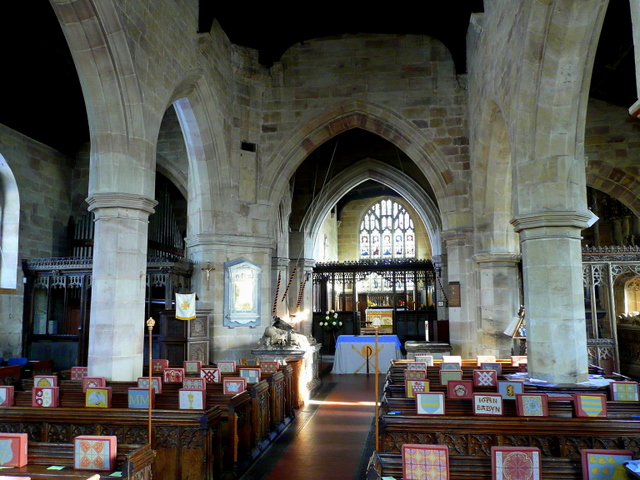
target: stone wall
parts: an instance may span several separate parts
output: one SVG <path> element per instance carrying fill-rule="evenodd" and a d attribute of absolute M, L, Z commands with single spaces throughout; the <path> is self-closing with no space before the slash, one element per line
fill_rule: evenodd
<path fill-rule="evenodd" d="M 460 195 L 464 189 L 451 186 L 466 176 L 469 167 L 468 146 L 465 123 L 465 96 L 454 70 L 453 62 L 446 48 L 439 42 L 428 37 L 380 35 L 346 35 L 337 37 L 310 40 L 289 49 L 271 70 L 272 81 L 264 96 L 263 133 L 261 140 L 263 166 L 268 173 L 262 180 L 263 191 L 277 196 L 282 187 L 305 157 L 322 143 L 348 128 L 357 127 L 372 131 L 404 148 L 402 137 L 421 136 L 417 143 L 405 151 L 436 184 L 444 175 L 456 200 L 438 199 L 443 211 L 456 217 L 454 224 L 468 223 L 468 195 Z M 353 111 L 358 116 L 346 119 Z M 440 191 L 440 195 L 449 195 L 449 191 Z M 279 122 L 265 121 L 275 117 Z M 435 169 L 441 176 L 431 175 Z"/>
<path fill-rule="evenodd" d="M 63 256 L 67 254 L 66 230 L 71 210 L 71 185 L 73 163 L 71 159 L 48 147 L 30 139 L 0 124 L 0 153 L 11 170 L 16 180 L 20 201 L 20 221 L 17 293 L 0 294 L 0 315 L 2 319 L 0 323 L 0 356 L 7 357 L 20 356 L 22 351 L 23 289 L 21 259 Z"/>
<path fill-rule="evenodd" d="M 587 185 L 609 194 L 630 208 L 636 215 L 640 215 L 640 171 L 637 167 L 640 163 L 640 119 L 629 115 L 624 108 L 611 105 L 591 98 L 589 105 L 585 135 L 585 153 L 587 161 Z"/>
<path fill-rule="evenodd" d="M 315 251 L 316 253 L 313 258 L 318 262 L 338 261 L 339 255 L 338 232 L 338 221 L 334 210 L 333 209 L 325 219 L 319 231 Z"/>

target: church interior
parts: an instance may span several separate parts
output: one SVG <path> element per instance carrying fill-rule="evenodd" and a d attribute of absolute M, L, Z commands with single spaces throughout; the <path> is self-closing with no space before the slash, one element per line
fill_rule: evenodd
<path fill-rule="evenodd" d="M 77 434 L 117 436 L 117 462 L 127 478 L 250 478 L 269 478 L 255 472 L 256 459 L 311 413 L 329 424 L 343 421 L 346 390 L 355 389 L 377 396 L 365 420 L 358 446 L 350 479 L 366 473 L 367 478 L 617 478 L 582 470 L 585 460 L 620 454 L 626 461 L 640 457 L 638 382 L 640 378 L 640 67 L 640 0 L 468 0 L 354 13 L 330 11 L 289 12 L 270 6 L 220 5 L 210 0 L 42 0 L 2 4 L 5 96 L 0 117 L 0 434 L 28 433 L 30 464 L 55 457 L 52 444 L 72 444 Z M 480 414 L 472 395 L 454 399 L 453 381 L 490 403 L 500 381 L 516 383 L 525 378 L 522 391 L 546 413 L 525 428 L 519 401 L 500 395 L 500 417 Z M 103 426 L 97 429 L 79 374 L 106 380 L 110 400 Z M 58 374 L 59 408 L 37 408 L 34 377 Z M 412 477 L 410 460 L 422 444 L 448 471 Z M 539 466 L 538 477 L 510 477 L 495 464 L 518 454 Z M 197 380 L 178 368 L 195 368 L 204 379 L 201 409 L 182 408 L 182 389 Z M 126 403 L 147 372 L 148 432 L 144 410 Z M 431 394 L 443 413 L 421 412 L 419 400 Z M 599 413 L 585 416 L 581 405 L 595 397 Z M 482 364 L 497 364 L 500 371 L 493 381 Z M 15 475 L 51 479 L 26 467 Z M 441 376 L 451 362 L 461 378 Z M 12 404 L 3 401 L 2 384 L 11 387 Z M 410 373 L 425 355 L 424 376 Z M 316 396 L 334 397 L 340 399 L 318 407 Z M 180 377 L 180 384 L 162 377 L 161 369 Z M 73 460 L 71 445 L 59 455 Z M 197 457 L 200 470 L 185 466 Z M 624 387 L 635 400 L 621 400 Z"/>

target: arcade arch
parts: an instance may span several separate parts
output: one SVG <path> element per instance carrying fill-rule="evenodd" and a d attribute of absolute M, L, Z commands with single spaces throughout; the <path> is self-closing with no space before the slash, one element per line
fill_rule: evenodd
<path fill-rule="evenodd" d="M 0 289 L 16 289 L 17 285 L 18 261 L 20 206 L 20 201 L 18 189 L 16 181 L 12 171 L 2 155 L 0 153 Z"/>

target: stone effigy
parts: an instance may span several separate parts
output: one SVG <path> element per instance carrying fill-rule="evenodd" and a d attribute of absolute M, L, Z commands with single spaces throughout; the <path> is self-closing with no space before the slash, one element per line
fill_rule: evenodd
<path fill-rule="evenodd" d="M 268 350 L 295 349 L 305 350 L 316 341 L 298 333 L 292 325 L 283 320 L 278 317 L 274 317 L 273 324 L 265 328 L 263 335 L 257 343 L 260 347 Z"/>
<path fill-rule="evenodd" d="M 258 363 L 262 361 L 276 361 L 283 365 L 292 362 L 301 362 L 296 381 L 297 400 L 296 404 L 300 406 L 304 405 L 311 395 L 320 385 L 319 372 L 320 361 L 319 356 L 320 345 L 313 339 L 298 333 L 293 326 L 278 317 L 274 317 L 272 325 L 266 327 L 262 337 L 258 342 L 258 348 L 252 351 Z"/>

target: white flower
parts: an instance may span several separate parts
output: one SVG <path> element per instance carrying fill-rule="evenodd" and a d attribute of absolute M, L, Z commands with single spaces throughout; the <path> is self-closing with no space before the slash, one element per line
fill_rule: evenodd
<path fill-rule="evenodd" d="M 330 313 L 330 311 L 328 311 L 327 310 L 326 315 L 329 315 Z"/>
<path fill-rule="evenodd" d="M 340 321 L 339 324 L 341 327 L 343 324 L 343 322 Z"/>
<path fill-rule="evenodd" d="M 334 318 L 338 318 L 338 313 L 336 313 L 338 312 L 334 313 Z"/>
<path fill-rule="evenodd" d="M 319 325 L 322 326 L 325 324 L 321 321 L 320 323 L 319 321 Z"/>
<path fill-rule="evenodd" d="M 336 324 L 335 320 L 333 323 L 334 327 Z"/>

